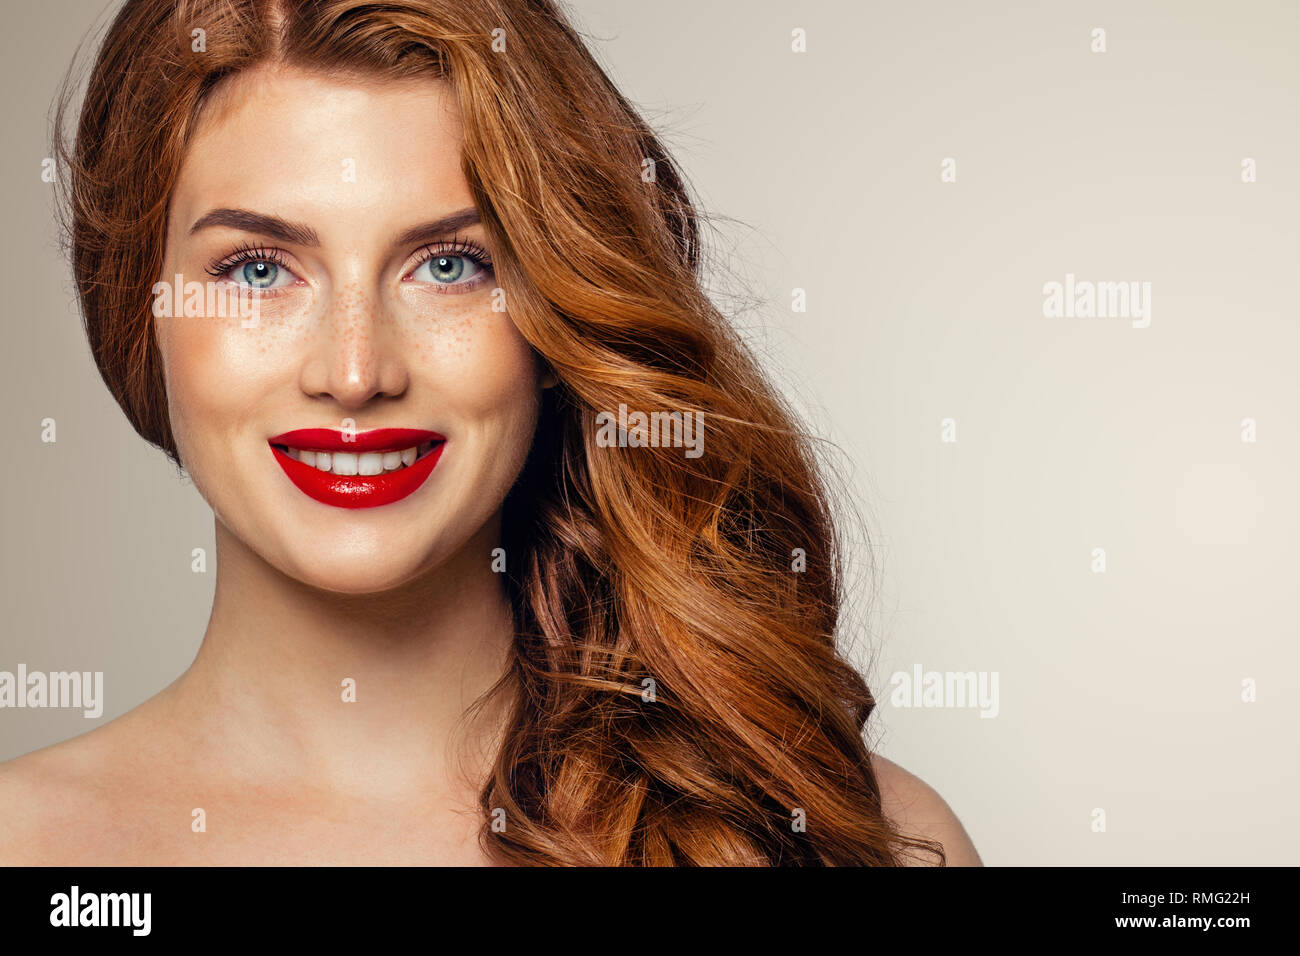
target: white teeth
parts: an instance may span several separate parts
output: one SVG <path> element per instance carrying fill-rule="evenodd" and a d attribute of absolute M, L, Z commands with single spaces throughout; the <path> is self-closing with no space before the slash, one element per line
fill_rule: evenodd
<path fill-rule="evenodd" d="M 434 442 L 427 442 L 420 445 L 399 451 L 355 453 L 337 452 L 316 452 L 278 446 L 287 456 L 319 470 L 343 476 L 374 476 L 408 467 L 433 448 Z"/>

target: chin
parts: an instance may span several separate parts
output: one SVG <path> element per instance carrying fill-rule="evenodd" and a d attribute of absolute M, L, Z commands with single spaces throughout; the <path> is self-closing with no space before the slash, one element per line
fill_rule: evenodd
<path fill-rule="evenodd" d="M 439 509 L 420 509 L 405 513 L 401 521 L 385 520 L 358 527 L 357 513 L 341 511 L 315 516 L 313 521 L 285 523 L 285 512 L 275 517 L 273 527 L 257 527 L 255 522 L 245 522 L 244 534 L 231 530 L 242 542 L 243 548 L 296 582 L 321 591 L 353 595 L 374 594 L 397 589 L 444 564 L 462 544 L 463 529 L 454 523 L 449 527 Z"/>
<path fill-rule="evenodd" d="M 339 555 L 335 560 L 318 553 L 310 556 L 304 555 L 279 569 L 285 574 L 303 584 L 316 590 L 344 595 L 362 596 L 394 591 L 437 565 L 427 560 L 403 559 L 392 554 L 361 557 L 354 554 Z"/>

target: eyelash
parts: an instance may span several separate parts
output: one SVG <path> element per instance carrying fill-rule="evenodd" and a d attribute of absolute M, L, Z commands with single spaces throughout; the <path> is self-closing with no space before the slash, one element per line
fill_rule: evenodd
<path fill-rule="evenodd" d="M 417 250 L 418 259 L 407 272 L 408 274 L 435 257 L 451 256 L 461 256 L 486 269 L 492 269 L 491 258 L 483 248 L 471 241 L 453 237 L 452 241 L 430 243 Z M 221 278 L 238 266 L 250 262 L 266 262 L 289 271 L 280 251 L 249 243 L 241 246 L 231 253 L 214 261 L 207 266 L 205 271 L 216 278 Z M 267 290 L 272 294 L 280 290 Z"/>
<path fill-rule="evenodd" d="M 237 266 L 249 262 L 263 261 L 275 265 L 279 268 L 287 268 L 279 250 L 265 248 L 251 244 L 246 244 L 228 255 L 213 261 L 205 270 L 209 274 L 219 279 Z"/>
<path fill-rule="evenodd" d="M 461 256 L 469 259 L 479 266 L 488 269 L 492 268 L 492 262 L 486 251 L 473 242 L 454 237 L 450 242 L 430 243 L 416 252 L 420 257 L 412 268 L 414 269 L 436 257 L 449 256 Z"/>

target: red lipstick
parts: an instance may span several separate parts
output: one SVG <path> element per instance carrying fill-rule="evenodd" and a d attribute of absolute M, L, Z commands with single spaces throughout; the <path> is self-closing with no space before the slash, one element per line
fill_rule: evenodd
<path fill-rule="evenodd" d="M 311 498 L 327 505 L 345 508 L 369 508 L 397 502 L 415 492 L 429 476 L 440 458 L 446 439 L 440 433 L 414 429 L 385 428 L 365 432 L 351 433 L 330 429 L 302 429 L 283 433 L 268 440 L 273 456 L 292 483 Z"/>

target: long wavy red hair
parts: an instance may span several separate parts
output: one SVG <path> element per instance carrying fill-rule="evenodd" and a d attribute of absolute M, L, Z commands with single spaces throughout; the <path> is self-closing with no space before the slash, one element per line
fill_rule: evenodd
<path fill-rule="evenodd" d="M 350 75 L 442 78 L 454 89 L 465 127 L 463 168 L 484 222 L 512 320 L 559 378 L 546 397 L 532 453 L 505 506 L 504 532 L 517 628 L 513 665 L 496 689 L 514 691 L 508 727 L 482 798 L 485 846 L 500 862 L 562 864 L 896 864 L 919 852 L 944 857 L 938 844 L 904 836 L 885 817 L 863 730 L 875 704 L 865 681 L 836 648 L 844 572 L 826 484 L 809 439 L 702 286 L 700 221 L 682 176 L 658 139 L 614 86 L 552 0 L 127 0 L 108 30 L 90 76 L 72 146 L 62 145 L 68 238 L 87 335 L 105 381 L 138 433 L 176 458 L 150 313 L 150 291 L 160 272 L 168 200 L 199 110 L 221 79 L 268 60 Z M 620 406 L 704 414 L 705 454 L 688 458 L 680 448 L 608 448 L 597 443 L 595 416 Z"/>

